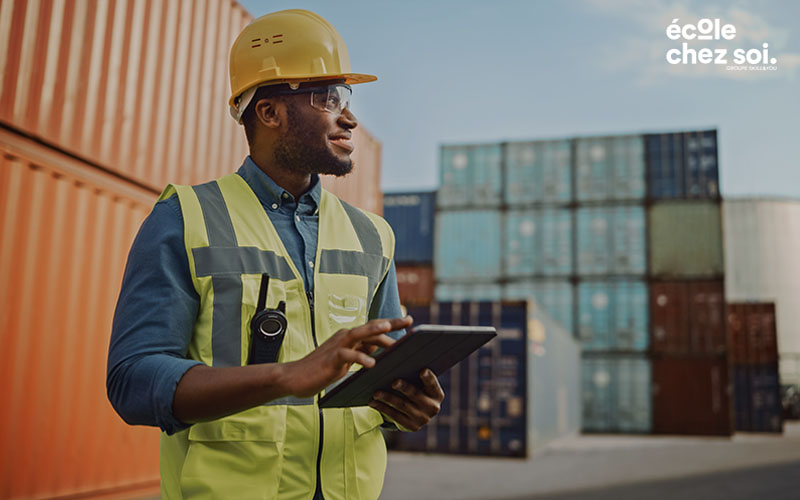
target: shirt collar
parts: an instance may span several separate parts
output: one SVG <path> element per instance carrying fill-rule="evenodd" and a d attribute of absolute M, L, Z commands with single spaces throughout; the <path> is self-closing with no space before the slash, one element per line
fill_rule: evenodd
<path fill-rule="evenodd" d="M 292 194 L 282 188 L 257 165 L 248 155 L 237 172 L 247 183 L 265 207 L 272 208 L 274 204 L 280 207 L 291 204 L 294 209 L 295 200 Z M 312 174 L 310 188 L 300 197 L 297 207 L 298 212 L 309 215 L 317 213 L 321 196 L 321 183 L 318 174 Z"/>

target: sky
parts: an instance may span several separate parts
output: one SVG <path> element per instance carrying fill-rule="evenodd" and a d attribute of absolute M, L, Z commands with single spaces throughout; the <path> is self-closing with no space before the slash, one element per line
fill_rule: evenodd
<path fill-rule="evenodd" d="M 776 196 L 800 198 L 800 25 L 800 2 L 792 0 L 673 1 L 669 0 L 510 0 L 484 1 L 427 0 L 330 2 L 326 1 L 240 0 L 253 16 L 290 8 L 304 8 L 319 13 L 339 30 L 348 47 L 353 71 L 378 75 L 379 81 L 355 86 L 351 107 L 361 124 L 383 143 L 382 184 L 385 191 L 430 190 L 439 186 L 438 156 L 442 144 L 693 130 L 718 128 L 720 181 L 723 196 Z M 667 29 L 676 18 L 680 28 L 706 18 L 735 26 L 735 38 L 706 41 L 667 38 Z M 728 64 L 669 64 L 665 55 L 673 48 L 681 49 L 684 41 L 689 49 L 723 51 Z M 768 44 L 768 59 L 775 58 L 774 70 L 741 70 L 733 61 L 736 49 L 763 51 L 763 42 Z"/>

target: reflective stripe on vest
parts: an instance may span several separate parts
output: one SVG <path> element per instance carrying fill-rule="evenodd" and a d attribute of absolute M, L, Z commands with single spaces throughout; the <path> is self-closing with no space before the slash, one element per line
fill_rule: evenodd
<path fill-rule="evenodd" d="M 178 194 L 184 219 L 186 248 L 192 276 L 201 304 L 188 355 L 214 367 L 244 365 L 249 345 L 249 320 L 253 313 L 262 271 L 271 276 L 267 307 L 275 307 L 280 300 L 286 300 L 289 326 L 278 361 L 284 362 L 302 358 L 315 347 L 311 336 L 310 313 L 301 277 L 255 194 L 236 173 L 200 186 L 167 186 L 160 199 Z M 271 498 L 310 497 L 314 490 L 319 419 L 316 398 L 287 397 L 211 422 L 202 422 L 172 436 L 161 436 L 162 494 L 164 498 L 247 497 Z M 365 323 L 375 293 L 393 258 L 394 241 L 392 231 L 383 219 L 346 204 L 324 190 L 320 202 L 318 244 L 314 274 L 316 336 L 319 344 L 340 328 L 350 328 Z M 325 431 L 321 466 L 323 492 L 327 500 L 350 498 L 376 498 L 381 490 L 385 465 L 385 444 L 378 428 L 383 418 L 370 408 L 324 410 Z M 247 470 L 279 471 L 273 478 L 252 476 Z M 236 462 L 245 458 L 258 463 Z"/>

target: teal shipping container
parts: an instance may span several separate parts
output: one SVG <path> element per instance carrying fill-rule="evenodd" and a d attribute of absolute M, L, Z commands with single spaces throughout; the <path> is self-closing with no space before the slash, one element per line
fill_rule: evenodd
<path fill-rule="evenodd" d="M 506 213 L 504 233 L 506 240 L 504 247 L 505 258 L 504 276 L 511 278 L 538 276 L 569 276 L 572 271 L 572 218 L 569 209 L 529 209 L 525 210 L 513 210 Z"/>
<path fill-rule="evenodd" d="M 442 302 L 458 302 L 481 301 L 497 301 L 501 300 L 502 294 L 502 288 L 500 284 L 496 283 L 436 283 L 434 294 L 436 300 Z"/>
<path fill-rule="evenodd" d="M 486 144 L 484 145 L 462 145 L 442 146 L 440 157 L 440 188 L 437 194 L 437 207 L 442 208 L 467 207 L 499 207 L 502 199 L 501 144 Z"/>
<path fill-rule="evenodd" d="M 512 206 L 539 204 L 567 204 L 571 199 L 571 140 L 552 140 L 549 141 L 513 142 L 505 144 L 505 202 Z"/>
<path fill-rule="evenodd" d="M 657 277 L 715 277 L 724 275 L 724 267 L 720 203 L 711 201 L 672 201 L 655 203 L 649 208 L 650 274 Z"/>
<path fill-rule="evenodd" d="M 492 210 L 462 210 L 458 211 L 441 211 L 436 214 L 435 231 L 434 263 L 436 281 L 470 281 L 475 279 L 492 280 L 499 279 L 501 274 L 501 253 L 500 248 L 501 212 Z"/>
<path fill-rule="evenodd" d="M 574 317 L 574 287 L 568 280 L 535 280 L 531 281 L 509 282 L 502 287 L 502 296 L 504 300 L 524 300 L 535 299 L 539 306 L 556 322 L 572 335 L 575 336 L 573 317 Z"/>
<path fill-rule="evenodd" d="M 643 352 L 647 350 L 649 343 L 648 327 L 649 323 L 649 298 L 647 285 L 644 281 L 622 280 L 599 280 L 579 283 L 578 288 L 578 337 L 583 343 L 583 351 L 630 351 Z"/>
<path fill-rule="evenodd" d="M 590 432 L 650 433 L 652 429 L 652 404 L 651 393 L 652 379 L 651 362 L 644 356 L 590 355 L 584 353 L 581 366 L 582 388 L 582 431 Z"/>
<path fill-rule="evenodd" d="M 647 262 L 645 212 L 643 206 L 582 207 L 576 210 L 577 238 L 577 275 L 645 275 Z"/>
<path fill-rule="evenodd" d="M 576 198 L 578 202 L 636 200 L 644 200 L 646 193 L 644 149 L 643 137 L 639 135 L 630 136 L 600 137 L 578 138 L 575 144 L 576 166 L 575 180 Z"/>

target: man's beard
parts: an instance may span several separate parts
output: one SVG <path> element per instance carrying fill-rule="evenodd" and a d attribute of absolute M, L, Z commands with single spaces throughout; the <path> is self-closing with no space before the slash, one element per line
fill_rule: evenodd
<path fill-rule="evenodd" d="M 349 156 L 344 160 L 336 157 L 319 139 L 319 135 L 298 123 L 293 103 L 289 106 L 288 121 L 288 132 L 277 140 L 274 152 L 274 159 L 277 164 L 289 170 L 303 172 L 311 174 L 327 174 L 342 177 L 351 172 L 353 168 L 353 163 Z"/>

